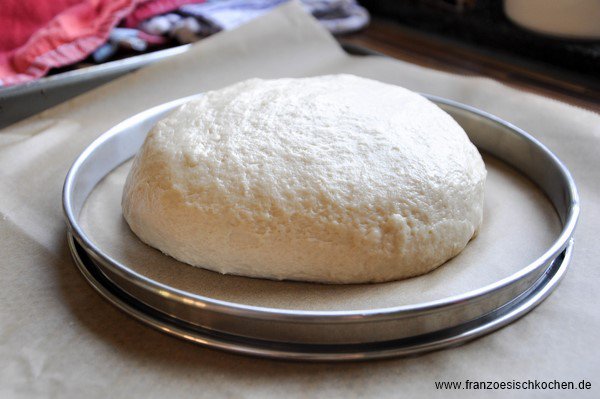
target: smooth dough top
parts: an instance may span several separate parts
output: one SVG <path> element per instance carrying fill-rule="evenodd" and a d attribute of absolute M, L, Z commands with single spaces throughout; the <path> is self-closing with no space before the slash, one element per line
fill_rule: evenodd
<path fill-rule="evenodd" d="M 424 274 L 459 253 L 476 233 L 482 221 L 484 187 L 486 172 L 482 158 L 461 127 L 445 112 L 420 95 L 400 87 L 350 75 L 334 75 L 300 79 L 248 80 L 204 95 L 180 107 L 153 127 L 137 156 L 125 185 L 122 204 L 124 217 L 135 234 L 146 243 L 183 262 L 219 272 L 255 277 L 335 283 L 381 282 Z"/>

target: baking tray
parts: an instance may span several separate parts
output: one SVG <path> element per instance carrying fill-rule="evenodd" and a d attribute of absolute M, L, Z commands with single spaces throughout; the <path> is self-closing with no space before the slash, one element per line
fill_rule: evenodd
<path fill-rule="evenodd" d="M 63 196 L 63 205 L 69 231 L 69 241 L 74 260 L 88 281 L 104 296 L 123 310 L 146 323 L 167 333 L 208 346 L 248 354 L 289 359 L 330 360 L 367 359 L 412 354 L 458 344 L 493 331 L 513 321 L 537 305 L 556 287 L 568 265 L 572 248 L 572 237 L 579 212 L 578 197 L 574 182 L 565 166 L 544 146 L 525 132 L 489 114 L 456 102 L 432 96 L 427 96 L 455 118 L 465 129 L 476 146 L 518 170 L 538 185 L 552 203 L 561 220 L 562 230 L 542 256 L 512 275 L 476 290 L 431 302 L 376 309 L 349 311 L 312 311 L 261 307 L 224 301 L 179 290 L 144 276 L 111 258 L 88 237 L 79 222 L 79 215 L 87 198 L 97 184 L 114 169 L 132 157 L 140 147 L 148 130 L 171 110 L 197 96 L 192 96 L 155 107 L 126 120 L 101 136 L 88 147 L 74 163 L 65 180 Z"/>
<path fill-rule="evenodd" d="M 188 44 L 144 54 L 129 57 L 97 65 L 88 66 L 78 69 L 60 73 L 22 84 L 0 88 L 0 128 L 4 127 L 51 107 L 133 71 L 150 64 L 188 51 L 191 45 Z"/>

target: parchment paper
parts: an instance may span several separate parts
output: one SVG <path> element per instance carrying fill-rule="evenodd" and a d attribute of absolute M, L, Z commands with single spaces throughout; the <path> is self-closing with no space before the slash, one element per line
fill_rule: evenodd
<path fill-rule="evenodd" d="M 220 274 L 180 262 L 141 242 L 130 229 L 122 216 L 121 201 L 123 186 L 132 161 L 120 166 L 100 182 L 87 200 L 80 217 L 82 227 L 91 240 L 108 255 L 143 275 L 175 288 L 216 299 L 258 306 L 307 310 L 342 310 L 373 309 L 412 304 L 441 299 L 480 288 L 513 274 L 543 254 L 560 233 L 560 222 L 551 204 L 535 185 L 503 163 L 486 155 L 485 160 L 488 173 L 484 208 L 485 220 L 477 237 L 470 242 L 462 253 L 431 273 L 406 280 L 377 284 L 334 285 L 267 280 Z"/>
<path fill-rule="evenodd" d="M 598 397 L 600 362 L 597 354 L 600 326 L 598 284 L 600 280 L 598 230 L 600 215 L 600 116 L 536 95 L 517 91 L 490 80 L 448 74 L 393 60 L 346 56 L 331 37 L 294 3 L 234 31 L 216 35 L 198 43 L 187 53 L 140 70 L 0 132 L 0 397 L 132 398 L 137 397 L 244 398 L 465 397 Z M 350 72 L 461 101 L 497 115 L 529 131 L 555 152 L 573 172 L 582 198 L 582 216 L 577 230 L 574 256 L 570 269 L 558 290 L 528 316 L 499 331 L 467 345 L 414 358 L 346 364 L 315 364 L 280 362 L 243 357 L 206 349 L 169 337 L 144 326 L 118 311 L 89 287 L 72 264 L 65 241 L 65 228 L 61 208 L 61 190 L 66 172 L 77 155 L 97 136 L 128 116 L 167 101 L 251 77 L 307 76 L 336 71 Z M 463 381 L 467 379 L 483 381 L 541 380 L 592 381 L 592 391 L 436 391 L 434 381 Z"/>

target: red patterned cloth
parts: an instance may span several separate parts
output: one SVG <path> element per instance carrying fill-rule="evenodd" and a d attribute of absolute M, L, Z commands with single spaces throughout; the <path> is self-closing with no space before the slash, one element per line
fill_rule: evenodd
<path fill-rule="evenodd" d="M 20 0 L 2 0 L 0 15 L 0 23 L 3 33 L 0 37 L 0 86 L 8 86 L 33 80 L 45 75 L 49 69 L 75 63 L 85 58 L 106 41 L 112 28 L 125 18 L 128 26 L 132 26 L 142 19 L 173 10 L 184 4 L 203 1 L 200 0 Z"/>

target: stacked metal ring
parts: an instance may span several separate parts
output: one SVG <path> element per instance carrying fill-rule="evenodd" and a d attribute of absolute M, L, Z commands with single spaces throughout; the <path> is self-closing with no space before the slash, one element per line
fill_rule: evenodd
<path fill-rule="evenodd" d="M 244 354 L 276 358 L 307 360 L 356 360 L 415 354 L 460 344 L 498 329 L 526 314 L 551 293 L 563 276 L 570 260 L 573 246 L 572 238 L 579 213 L 578 196 L 574 182 L 566 167 L 543 145 L 524 131 L 494 116 L 456 102 L 432 96 L 426 96 L 455 118 L 461 124 L 480 151 L 486 152 L 516 169 L 535 183 L 551 201 L 562 222 L 562 230 L 543 255 L 511 276 L 476 290 L 440 300 L 413 305 L 358 311 L 314 311 L 268 308 L 228 302 L 179 290 L 142 275 L 113 259 L 92 242 L 77 220 L 87 198 L 97 184 L 115 168 L 135 155 L 150 128 L 174 108 L 196 96 L 192 96 L 152 108 L 121 123 L 98 138 L 76 160 L 66 178 L 63 194 L 63 206 L 69 231 L 68 240 L 75 263 L 92 286 L 112 303 L 134 317 L 164 332 L 207 346 Z"/>

